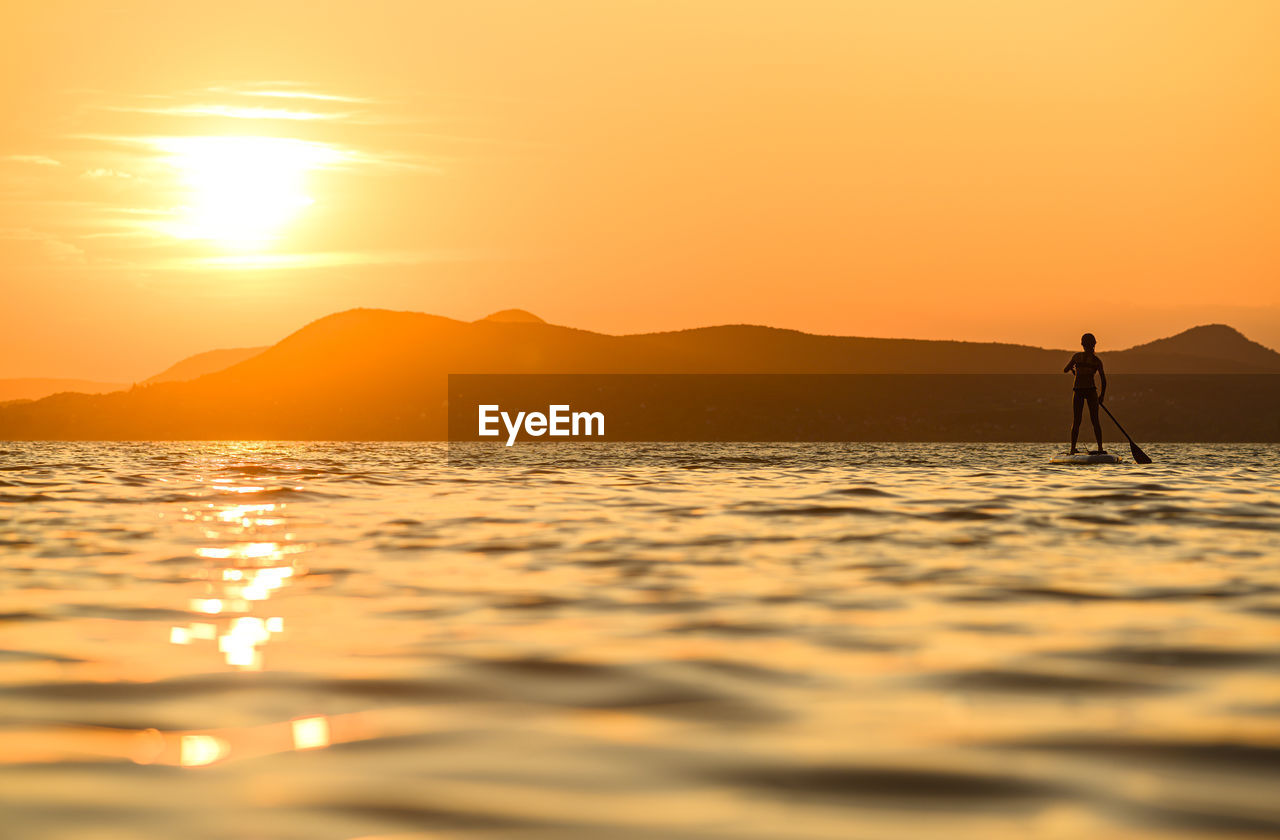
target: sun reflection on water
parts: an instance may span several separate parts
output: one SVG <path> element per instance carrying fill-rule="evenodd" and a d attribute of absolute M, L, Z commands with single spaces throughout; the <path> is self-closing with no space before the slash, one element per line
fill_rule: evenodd
<path fill-rule="evenodd" d="M 183 508 L 183 519 L 200 528 L 206 543 L 191 552 L 208 563 L 192 575 L 204 590 L 187 601 L 187 608 L 197 620 L 169 627 L 169 643 L 184 646 L 211 643 L 228 667 L 242 671 L 259 671 L 264 669 L 264 647 L 285 631 L 285 618 L 266 609 L 267 601 L 307 573 L 299 558 L 310 546 L 295 542 L 292 533 L 280 533 L 287 522 L 284 503 L 219 504 L 211 503 L 202 508 Z M 138 734 L 130 756 L 140 763 L 162 762 L 190 768 L 209 766 L 227 759 L 233 751 L 242 756 L 288 750 L 313 750 L 329 746 L 332 740 L 329 717 L 312 715 L 242 733 L 160 733 L 150 729 Z M 206 478 L 205 486 L 220 495 L 260 493 L 269 488 L 228 478 Z"/>
<path fill-rule="evenodd" d="M 300 750 L 321 748 L 329 745 L 330 739 L 328 720 L 323 715 L 293 720 L 291 724 L 294 747 Z"/>
<path fill-rule="evenodd" d="M 182 766 L 191 767 L 208 765 L 224 757 L 228 751 L 227 742 L 223 739 L 215 736 L 203 735 L 183 735 L 180 742 L 180 762 Z"/>
<path fill-rule="evenodd" d="M 262 670 L 264 647 L 285 628 L 283 616 L 255 614 L 271 596 L 305 573 L 305 567 L 296 559 L 308 546 L 291 542 L 291 533 L 278 540 L 262 540 L 259 533 L 284 525 L 283 504 L 259 504 L 209 505 L 206 509 L 184 510 L 185 519 L 211 528 L 203 532 L 208 539 L 222 540 L 221 544 L 199 546 L 193 551 L 196 556 L 215 563 L 199 571 L 197 579 L 204 581 L 205 592 L 188 600 L 187 608 L 195 614 L 217 618 L 217 623 L 198 621 L 170 628 L 169 643 L 188 646 L 199 641 L 214 641 L 227 666 L 242 670 Z M 220 492 L 256 492 L 264 489 L 254 485 L 235 485 L 232 479 L 214 478 L 207 485 Z"/>

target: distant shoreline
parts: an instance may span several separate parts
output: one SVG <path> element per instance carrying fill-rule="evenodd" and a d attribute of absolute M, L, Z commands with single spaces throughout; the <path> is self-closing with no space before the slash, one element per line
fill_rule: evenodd
<path fill-rule="evenodd" d="M 202 373 L 193 379 L 145 384 L 107 394 L 60 393 L 32 402 L 0 405 L 0 440 L 445 440 L 449 438 L 448 382 L 456 375 L 671 377 L 670 387 L 647 402 L 634 390 L 616 389 L 611 397 L 609 439 L 693 440 L 1038 441 L 1066 431 L 1070 421 L 1070 378 L 1061 373 L 1068 353 L 1016 345 L 826 336 L 748 325 L 710 327 L 676 332 L 614 336 L 527 320 L 460 321 L 423 313 L 357 309 L 320 318 L 269 347 L 204 354 L 179 366 Z M 1147 441 L 1280 441 L 1280 355 L 1223 325 L 1209 325 L 1127 351 L 1101 352 L 1111 384 L 1107 400 L 1133 434 Z M 546 393 L 527 409 L 568 402 L 599 408 L 591 393 Z M 653 403 L 665 408 L 638 414 L 633 406 Z M 769 400 L 755 400 L 761 388 L 778 390 Z M 741 377 L 766 377 L 745 391 Z M 716 385 L 692 380 L 719 375 Z M 705 437 L 696 423 L 707 418 Z"/>
<path fill-rule="evenodd" d="M 1033 442 L 1066 438 L 1070 419 L 1070 379 L 1057 374 L 734 374 L 707 376 L 673 374 L 652 377 L 629 375 L 478 376 L 469 380 L 557 380 L 554 400 L 604 411 L 610 420 L 605 441 L 688 441 Z M 524 408 L 518 391 L 499 397 L 447 393 L 447 378 L 440 377 L 411 388 L 367 389 L 356 401 L 343 391 L 278 395 L 275 400 L 204 395 L 201 389 L 168 384 L 128 393 L 97 396 L 69 394 L 0 409 L 0 440 L 147 440 L 438 441 L 474 439 L 476 399 Z M 1146 442 L 1280 442 L 1280 374 L 1133 374 L 1112 376 L 1107 402 L 1133 435 Z M 545 390 L 525 395 L 533 406 L 547 406 Z M 1120 440 L 1119 432 L 1104 419 L 1105 439 Z M 602 391 L 601 381 L 616 383 Z"/>

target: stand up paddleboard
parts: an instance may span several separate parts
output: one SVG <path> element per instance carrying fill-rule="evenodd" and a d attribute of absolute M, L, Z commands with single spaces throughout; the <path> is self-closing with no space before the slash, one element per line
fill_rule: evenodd
<path fill-rule="evenodd" d="M 1098 454 L 1090 454 L 1084 453 L 1070 454 L 1063 453 L 1054 456 L 1049 463 L 1054 464 L 1077 465 L 1104 464 L 1114 464 L 1121 463 L 1122 459 L 1118 456 L 1110 453 Z"/>

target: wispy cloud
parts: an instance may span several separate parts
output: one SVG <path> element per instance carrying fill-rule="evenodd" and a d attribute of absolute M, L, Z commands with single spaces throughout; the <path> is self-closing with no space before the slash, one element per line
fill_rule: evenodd
<path fill-rule="evenodd" d="M 278 108 L 254 107 L 214 104 L 189 104 L 158 107 L 154 106 L 100 106 L 105 110 L 120 112 L 185 117 L 210 117 L 255 120 L 291 120 L 295 121 L 342 120 L 353 116 L 345 113 L 326 113 Z"/>
<path fill-rule="evenodd" d="M 279 138 L 278 142 L 282 148 L 290 148 L 312 159 L 313 167 L 319 169 L 356 169 L 368 172 L 415 172 L 423 174 L 440 174 L 448 158 L 417 153 L 363 150 L 336 143 L 290 138 Z M 154 153 L 159 152 L 163 161 L 176 152 L 213 141 L 221 143 L 258 139 L 256 135 L 207 135 L 195 132 L 188 134 L 83 134 L 69 135 L 68 139 L 98 144 L 105 148 L 130 156 L 140 156 L 139 161 L 156 163 Z"/>
<path fill-rule="evenodd" d="M 92 179 L 109 179 L 113 178 L 124 179 L 129 179 L 133 177 L 131 174 L 113 169 L 99 167 L 87 170 L 83 172 L 81 177 Z"/>
<path fill-rule="evenodd" d="M 29 228 L 0 228 L 0 253 L 5 253 L 10 263 L 38 267 L 42 265 L 82 265 L 88 262 L 86 252 L 81 248 L 52 234 Z"/>
<path fill-rule="evenodd" d="M 171 270 L 203 270 L 207 269 L 258 270 L 311 269 L 363 265 L 411 265 L 428 263 L 469 261 L 477 258 L 476 254 L 454 250 L 406 251 L 342 251 L 260 254 L 237 254 L 186 258 L 170 261 L 162 267 Z"/>
<path fill-rule="evenodd" d="M 374 99 L 305 90 L 293 90 L 280 86 L 275 88 L 225 87 L 214 87 L 208 88 L 209 92 L 252 97 L 305 100 L 354 104 L 378 104 L 379 100 Z"/>
<path fill-rule="evenodd" d="M 33 155 L 17 154 L 0 157 L 0 160 L 14 163 L 56 167 L 61 166 L 61 162 L 53 158 L 41 155 Z"/>

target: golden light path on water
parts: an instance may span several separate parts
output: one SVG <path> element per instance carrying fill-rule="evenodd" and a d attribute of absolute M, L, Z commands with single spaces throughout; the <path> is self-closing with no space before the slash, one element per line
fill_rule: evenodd
<path fill-rule="evenodd" d="M 189 575 L 200 592 L 185 603 L 196 620 L 169 627 L 169 643 L 190 648 L 192 655 L 203 659 L 216 654 L 231 669 L 256 672 L 264 668 L 264 647 L 285 630 L 283 617 L 271 614 L 269 599 L 291 581 L 308 573 L 299 558 L 310 547 L 287 532 L 286 503 L 210 503 L 195 507 L 180 507 L 180 520 L 196 529 L 208 544 L 195 547 L 193 554 L 210 562 Z M 166 764 L 191 768 L 208 766 L 231 757 L 245 758 L 285 751 L 325 748 L 335 741 L 330 729 L 337 726 L 339 741 L 367 737 L 369 727 L 360 721 L 365 715 L 356 712 L 333 721 L 324 715 L 298 717 L 284 722 L 239 729 L 196 731 L 127 730 L 102 727 L 66 728 L 25 733 L 19 738 L 1 739 L 11 760 L 60 761 L 72 756 L 126 759 L 141 764 Z M 232 479 L 195 477 L 209 495 L 256 495 L 269 488 Z M 209 666 L 196 663 L 198 671 Z"/>
<path fill-rule="evenodd" d="M 294 541 L 291 533 L 280 534 L 279 541 L 262 541 L 261 535 L 285 528 L 284 503 L 207 505 L 203 508 L 182 508 L 182 519 L 198 527 L 215 543 L 195 548 L 195 555 L 214 562 L 196 573 L 205 590 L 200 597 L 189 598 L 189 610 L 208 619 L 171 627 L 170 642 L 176 645 L 214 644 L 230 668 L 255 671 L 263 669 L 264 647 L 284 629 L 284 618 L 270 614 L 268 602 L 274 593 L 308 571 L 298 558 L 309 546 Z M 277 731 L 282 727 L 265 727 L 253 734 L 254 752 L 259 754 L 270 745 L 307 749 L 324 747 L 330 744 L 330 725 L 324 715 L 291 720 L 287 742 Z M 178 764 L 188 767 L 205 766 L 229 757 L 232 740 L 225 734 L 188 734 L 179 736 Z M 266 490 L 264 486 L 239 483 L 230 478 L 210 478 L 208 489 L 219 494 L 258 494 Z"/>
<path fill-rule="evenodd" d="M 184 603 L 194 620 L 169 627 L 168 643 L 190 650 L 195 672 L 209 671 L 215 657 L 233 671 L 251 672 L 264 670 L 267 645 L 285 634 L 285 618 L 272 612 L 270 599 L 309 571 L 300 558 L 312 547 L 289 530 L 289 503 L 242 504 L 232 501 L 180 507 L 177 519 L 198 533 L 203 544 L 193 548 L 193 555 L 209 562 L 188 574 L 198 591 Z M 464 725 L 472 712 L 442 712 L 425 719 L 419 708 L 409 706 L 374 709 L 351 713 L 305 715 L 270 724 L 202 730 L 125 729 L 105 727 L 61 727 L 0 736 L 7 760 L 55 763 L 72 759 L 125 760 L 144 765 L 155 764 L 197 769 L 233 760 L 253 759 L 284 752 L 313 750 L 372 738 L 442 732 Z M 304 486 L 271 486 L 197 475 L 192 478 L 207 496 L 254 496 L 279 490 L 304 491 Z M 607 724 L 622 723 L 622 741 L 632 739 L 623 714 Z M 174 518 L 169 513 L 159 512 L 158 519 Z"/>

